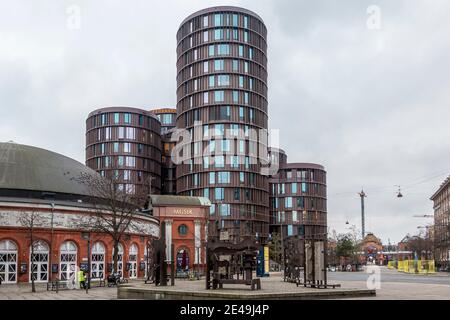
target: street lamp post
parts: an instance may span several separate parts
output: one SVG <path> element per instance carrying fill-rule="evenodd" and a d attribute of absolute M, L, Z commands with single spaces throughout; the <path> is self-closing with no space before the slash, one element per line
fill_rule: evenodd
<path fill-rule="evenodd" d="M 87 246 L 88 262 L 87 277 L 86 294 L 88 294 L 88 290 L 90 289 L 90 285 L 91 275 L 90 277 L 91 269 L 91 259 L 90 236 L 90 232 L 85 232 L 82 234 L 82 238 L 86 240 L 87 240 Z"/>

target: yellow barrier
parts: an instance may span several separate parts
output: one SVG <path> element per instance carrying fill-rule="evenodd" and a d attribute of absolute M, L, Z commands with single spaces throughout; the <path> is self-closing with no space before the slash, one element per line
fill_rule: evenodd
<path fill-rule="evenodd" d="M 397 268 L 399 272 L 402 272 L 414 274 L 427 274 L 434 273 L 436 272 L 435 268 L 435 264 L 434 260 L 404 260 L 402 261 L 398 261 L 398 268 Z"/>

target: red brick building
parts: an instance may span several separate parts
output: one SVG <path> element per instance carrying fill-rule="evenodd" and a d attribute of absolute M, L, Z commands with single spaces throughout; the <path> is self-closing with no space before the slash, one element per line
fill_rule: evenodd
<path fill-rule="evenodd" d="M 110 236 L 106 234 L 87 233 L 79 222 L 92 215 L 93 208 L 88 199 L 88 195 L 83 186 L 73 179 L 81 173 L 97 175 L 94 171 L 74 160 L 53 152 L 38 148 L 11 143 L 0 143 L 0 178 L 0 278 L 3 283 L 29 282 L 33 274 L 36 282 L 46 282 L 52 279 L 71 280 L 79 268 L 88 268 L 88 236 L 90 239 L 91 277 L 104 278 L 112 271 L 113 242 Z M 134 217 L 133 223 L 139 227 L 135 229 L 129 229 L 120 243 L 119 249 L 118 270 L 125 278 L 133 278 L 144 277 L 146 268 L 146 245 L 150 239 L 159 237 L 159 221 L 151 215 L 138 212 Z M 23 218 L 35 216 L 33 231 L 34 254 L 32 258 L 29 223 Z M 32 270 L 31 257 L 34 261 Z"/>
<path fill-rule="evenodd" d="M 178 275 L 183 274 L 189 271 L 203 270 L 205 263 L 205 248 L 207 237 L 207 224 L 209 217 L 209 207 L 212 205 L 208 198 L 200 197 L 194 197 L 163 195 L 152 195 L 151 198 L 153 211 L 153 215 L 161 221 L 161 225 L 165 225 L 166 251 L 166 260 L 171 261 L 175 259 L 176 272 Z M 172 244 L 175 246 L 173 254 L 170 249 Z"/>

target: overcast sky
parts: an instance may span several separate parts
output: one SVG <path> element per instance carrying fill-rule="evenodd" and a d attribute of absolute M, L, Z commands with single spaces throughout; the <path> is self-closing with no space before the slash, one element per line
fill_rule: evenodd
<path fill-rule="evenodd" d="M 0 0 L 0 141 L 13 141 L 49 149 L 84 162 L 85 120 L 90 111 L 103 106 L 132 106 L 146 109 L 176 106 L 176 43 L 175 36 L 179 25 L 186 16 L 202 8 L 218 5 L 238 5 L 254 11 L 263 18 L 268 29 L 269 107 L 269 124 L 271 128 L 280 128 L 280 146 L 287 151 L 289 162 L 312 162 L 324 165 L 328 173 L 328 225 L 339 232 L 348 232 L 346 221 L 360 228 L 360 203 L 358 193 L 363 186 L 366 192 L 366 230 L 373 232 L 384 241 L 399 242 L 406 233 L 418 233 L 417 227 L 432 221 L 411 216 L 432 213 L 432 202 L 428 199 L 450 172 L 450 2 L 446 0 L 326 1 L 270 0 L 244 1 L 141 1 L 85 0 L 58 1 Z M 396 185 L 402 185 L 404 198 L 396 198 Z M 80 8 L 80 29 L 72 18 Z M 376 5 L 375 11 L 368 10 L 370 5 Z"/>

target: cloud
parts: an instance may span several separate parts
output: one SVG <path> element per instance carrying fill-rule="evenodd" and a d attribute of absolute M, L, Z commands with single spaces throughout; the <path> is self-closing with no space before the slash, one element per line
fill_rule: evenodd
<path fill-rule="evenodd" d="M 384 240 L 399 241 L 407 232 L 414 233 L 417 226 L 427 222 L 411 218 L 415 214 L 423 214 L 432 212 L 432 202 L 427 199 L 450 171 L 449 87 L 450 53 L 450 4 L 446 1 L 345 1 L 248 1 L 228 2 L 255 11 L 263 18 L 268 28 L 269 53 L 269 127 L 281 129 L 281 147 L 288 152 L 288 159 L 293 162 L 314 162 L 323 164 L 328 172 L 328 204 L 330 227 L 344 232 L 346 219 L 356 225 L 360 225 L 359 190 L 364 187 L 368 195 L 366 206 L 368 228 Z M 73 1 L 40 1 L 39 5 L 24 1 L 1 1 L 0 7 L 0 136 L 3 141 L 13 140 L 50 149 L 84 162 L 85 122 L 87 114 L 95 108 L 114 105 L 124 105 L 146 108 L 174 106 L 176 101 L 175 35 L 180 22 L 192 12 L 208 6 L 221 5 L 220 1 L 112 1 Z M 373 3 L 381 9 L 381 30 L 367 29 L 367 7 Z M 81 10 L 81 27 L 78 31 L 67 28 L 67 7 L 77 5 Z M 404 185 L 404 198 L 396 199 L 394 185 Z M 443 174 L 423 183 L 407 187 L 420 179 L 435 176 L 437 171 Z"/>

